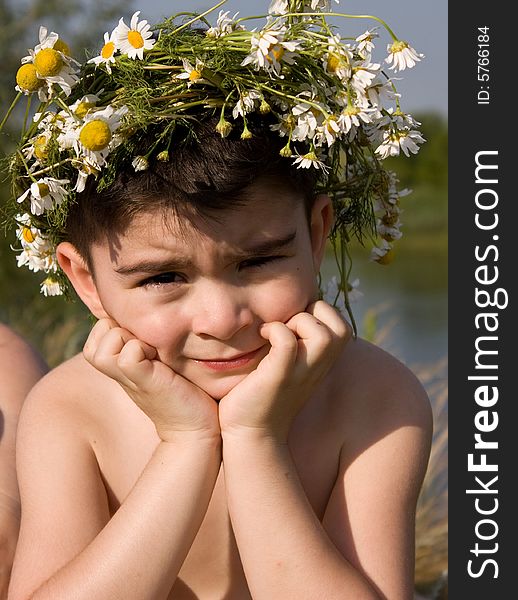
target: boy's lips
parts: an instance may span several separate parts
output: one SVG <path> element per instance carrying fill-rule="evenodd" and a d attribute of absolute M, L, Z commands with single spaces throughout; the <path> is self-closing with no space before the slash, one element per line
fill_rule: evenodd
<path fill-rule="evenodd" d="M 237 355 L 227 358 L 196 359 L 193 359 L 193 361 L 210 369 L 219 371 L 235 369 L 242 367 L 246 365 L 253 360 L 263 347 L 262 346 L 250 352 Z"/>

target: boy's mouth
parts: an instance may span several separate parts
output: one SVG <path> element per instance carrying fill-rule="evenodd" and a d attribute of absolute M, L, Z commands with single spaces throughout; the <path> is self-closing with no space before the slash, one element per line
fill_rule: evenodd
<path fill-rule="evenodd" d="M 246 366 L 253 360 L 254 360 L 263 347 L 262 346 L 248 353 L 241 354 L 228 358 L 195 359 L 193 359 L 196 363 L 200 364 L 212 370 L 220 371 L 236 369 Z"/>

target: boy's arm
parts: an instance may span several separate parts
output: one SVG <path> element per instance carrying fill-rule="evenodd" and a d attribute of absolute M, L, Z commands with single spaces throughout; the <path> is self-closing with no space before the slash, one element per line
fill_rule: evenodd
<path fill-rule="evenodd" d="M 209 419 L 199 428 L 180 428 L 181 411 L 176 413 L 177 421 L 166 428 L 165 410 L 154 416 L 161 424 L 162 439 L 135 485 L 111 519 L 105 490 L 94 454 L 84 432 L 85 423 L 73 413 L 73 403 L 57 399 L 55 382 L 53 388 L 44 385 L 35 388 L 22 414 L 18 444 L 18 460 L 22 508 L 22 524 L 10 591 L 10 599 L 90 599 L 103 600 L 125 598 L 148 600 L 167 597 L 206 512 L 219 469 L 221 457 L 219 432 L 205 426 Z M 108 371 L 111 367 L 106 349 L 91 359 Z M 139 397 L 141 403 L 151 402 L 157 411 L 162 399 L 152 392 L 148 398 L 144 392 Z M 130 375 L 140 370 L 141 364 L 126 369 Z M 201 401 L 191 389 L 190 398 L 193 404 Z M 169 395 L 167 411 L 176 397 Z M 126 366 L 130 366 L 130 357 L 125 356 Z M 122 338 L 120 351 L 128 340 Z M 135 386 L 132 397 L 138 397 Z"/>
<path fill-rule="evenodd" d="M 413 597 L 413 522 L 415 502 L 426 464 L 429 440 L 429 407 L 421 388 L 406 375 L 395 383 L 400 407 L 413 406 L 416 426 L 398 428 L 394 426 L 389 436 L 385 430 L 378 439 L 363 437 L 363 454 L 349 464 L 344 460 L 322 524 L 317 518 L 303 489 L 286 441 L 271 426 L 269 432 L 258 419 L 254 428 L 251 421 L 242 426 L 222 427 L 225 476 L 230 514 L 237 542 L 252 596 L 257 600 L 270 598 L 272 589 L 278 597 L 287 598 L 339 600 L 409 599 Z M 293 381 L 288 381 L 278 401 L 287 403 Z M 310 365 L 311 352 L 307 351 L 305 362 Z M 344 446 L 349 447 L 350 440 L 344 440 Z M 322 345 L 322 355 L 329 354 Z"/>
<path fill-rule="evenodd" d="M 0 323 L 0 494 L 0 600 L 4 600 L 7 596 L 10 575 L 20 524 L 20 506 L 15 464 L 15 442 L 17 425 L 20 411 L 26 396 L 31 388 L 46 371 L 46 366 L 41 358 L 25 341 L 6 326 Z"/>

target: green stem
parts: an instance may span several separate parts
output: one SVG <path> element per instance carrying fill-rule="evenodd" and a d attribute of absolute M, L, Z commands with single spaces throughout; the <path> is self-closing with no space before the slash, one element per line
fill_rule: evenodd
<path fill-rule="evenodd" d="M 374 20 L 378 22 L 383 25 L 394 41 L 398 41 L 399 39 L 392 30 L 386 22 L 380 18 L 372 15 L 356 15 L 341 13 L 330 12 L 326 12 L 325 15 L 326 17 L 330 16 L 334 16 L 346 18 L 359 19 L 369 19 Z M 316 13 L 289 13 L 282 16 L 285 18 L 291 16 L 309 16 L 322 17 L 322 12 Z"/>
<path fill-rule="evenodd" d="M 34 182 L 37 182 L 36 177 L 35 179 L 35 174 L 31 174 L 30 171 L 29 167 L 22 152 L 19 150 L 17 150 L 17 153 L 25 168 L 27 172 L 27 176 Z"/>
<path fill-rule="evenodd" d="M 258 82 L 258 87 L 265 90 L 282 97 L 289 98 L 293 100 L 307 104 L 312 107 L 318 110 L 323 114 L 326 119 L 331 117 L 321 106 L 316 103 L 301 97 L 294 96 L 290 94 L 276 90 Z"/>
<path fill-rule="evenodd" d="M 18 93 L 14 99 L 6 114 L 0 125 L 0 132 L 1 132 L 10 115 L 18 102 L 21 96 L 23 95 L 22 92 L 18 92 Z"/>
<path fill-rule="evenodd" d="M 27 126 L 27 122 L 29 115 L 31 105 L 32 101 L 32 95 L 30 95 L 27 100 L 26 108 L 24 116 L 24 119 L 22 129 L 22 139 L 25 135 Z"/>
<path fill-rule="evenodd" d="M 65 164 L 73 162 L 76 159 L 68 158 L 64 160 L 49 166 L 36 172 L 32 173 L 32 174 L 28 172 L 28 175 L 33 181 L 36 181 L 35 177 L 42 175 L 51 171 Z M 28 171 L 28 168 L 22 156 L 22 160 Z"/>
<path fill-rule="evenodd" d="M 227 2 L 227 0 L 222 0 L 211 8 L 185 23 L 176 29 L 172 33 L 173 35 L 177 34 L 184 29 L 188 28 L 191 25 L 197 21 L 204 18 L 206 16 Z"/>
<path fill-rule="evenodd" d="M 354 336 L 356 338 L 358 334 L 357 327 L 349 300 L 347 287 L 352 266 L 352 263 L 347 244 L 348 240 L 345 240 L 346 232 L 341 232 L 340 237 L 340 246 L 341 268 L 341 282 L 345 305 L 350 318 Z M 349 267 L 346 266 L 346 261 L 348 261 Z"/>

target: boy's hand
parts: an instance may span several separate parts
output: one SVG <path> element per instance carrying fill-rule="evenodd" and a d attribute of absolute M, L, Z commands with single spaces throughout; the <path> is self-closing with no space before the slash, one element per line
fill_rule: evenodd
<path fill-rule="evenodd" d="M 101 372 L 118 382 L 134 402 L 153 422 L 160 438 L 165 441 L 172 441 L 179 432 L 206 435 L 220 435 L 216 402 L 202 390 L 184 378 L 158 359 L 156 349 L 139 340 L 127 330 L 120 327 L 113 319 L 105 318 L 98 321 L 91 331 L 83 350 L 86 360 Z"/>
<path fill-rule="evenodd" d="M 256 370 L 251 373 L 222 399 L 219 406 L 219 419 L 222 432 L 246 431 L 275 438 L 282 442 L 286 441 L 293 421 L 319 382 L 325 375 L 350 337 L 352 330 L 333 307 L 322 301 L 317 301 L 302 312 L 295 315 L 285 323 L 277 322 L 265 323 L 259 333 L 272 345 L 268 355 L 261 361 Z"/>

